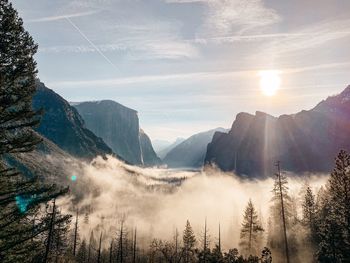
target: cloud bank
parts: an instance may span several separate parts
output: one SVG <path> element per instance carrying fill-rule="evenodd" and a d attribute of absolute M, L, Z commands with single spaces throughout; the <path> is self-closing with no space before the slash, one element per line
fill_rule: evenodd
<path fill-rule="evenodd" d="M 273 184 L 273 179 L 255 180 L 248 180 L 240 178 L 230 173 L 224 173 L 209 167 L 202 171 L 182 171 L 153 168 L 141 168 L 127 165 L 111 156 L 107 161 L 99 157 L 89 164 L 80 164 L 71 169 L 72 174 L 77 177 L 76 181 L 70 183 L 72 194 L 70 198 L 61 201 L 63 208 L 74 215 L 74 209 L 79 208 L 81 214 L 80 221 L 80 230 L 82 237 L 88 238 L 91 230 L 98 233 L 102 232 L 104 236 L 104 242 L 107 247 L 111 239 L 116 237 L 120 221 L 124 219 L 129 231 L 136 227 L 140 238 L 140 243 L 148 246 L 151 239 L 156 238 L 171 240 L 176 229 L 181 233 L 187 219 L 189 219 L 199 240 L 204 224 L 204 219 L 208 222 L 211 246 L 217 242 L 219 222 L 221 226 L 223 249 L 238 247 L 240 226 L 244 208 L 250 198 L 253 202 L 265 227 L 267 223 Z M 290 174 L 290 194 L 298 200 L 300 192 L 307 181 L 316 190 L 325 183 L 327 177 L 312 175 L 305 177 L 299 177 Z M 84 215 L 88 215 L 88 222 L 83 222 Z M 72 177 L 68 176 L 68 180 Z"/>

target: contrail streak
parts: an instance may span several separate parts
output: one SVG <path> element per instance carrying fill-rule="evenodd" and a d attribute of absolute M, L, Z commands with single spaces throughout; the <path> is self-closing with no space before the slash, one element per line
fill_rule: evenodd
<path fill-rule="evenodd" d="M 118 69 L 114 63 L 107 57 L 103 54 L 103 53 L 88 37 L 80 30 L 78 26 L 73 23 L 69 17 L 65 17 L 65 18 L 80 34 L 99 54 L 111 65 L 116 69 L 118 70 Z"/>

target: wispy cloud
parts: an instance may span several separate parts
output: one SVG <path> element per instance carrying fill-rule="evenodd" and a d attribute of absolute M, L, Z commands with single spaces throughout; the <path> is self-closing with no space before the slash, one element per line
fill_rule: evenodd
<path fill-rule="evenodd" d="M 91 86 L 110 86 L 110 87 L 122 85 L 134 84 L 152 82 L 157 82 L 173 80 L 189 80 L 193 81 L 198 80 L 202 80 L 210 78 L 216 78 L 229 75 L 232 76 L 235 74 L 245 74 L 252 73 L 252 71 L 233 71 L 229 72 L 200 72 L 190 73 L 159 75 L 152 75 L 138 76 L 126 77 L 107 79 L 89 80 L 67 81 L 54 82 L 50 83 L 50 86 L 55 87 L 60 87 L 64 86 L 77 87 L 77 88 L 82 86 L 86 87 Z"/>
<path fill-rule="evenodd" d="M 335 63 L 332 63 L 315 65 L 302 67 L 296 68 L 289 68 L 282 71 L 286 74 L 302 73 L 301 72 L 313 71 L 327 69 L 345 68 L 350 67 L 350 62 L 339 62 Z"/>
<path fill-rule="evenodd" d="M 203 30 L 205 35 L 209 34 L 220 35 L 225 35 L 234 32 L 241 34 L 253 28 L 265 26 L 281 21 L 280 15 L 274 10 L 265 6 L 262 0 L 167 0 L 167 2 L 174 3 L 202 3 L 208 5 L 208 10 L 205 24 Z"/>
<path fill-rule="evenodd" d="M 255 69 L 224 71 L 208 71 L 176 74 L 158 75 L 152 75 L 136 76 L 116 78 L 106 79 L 88 80 L 84 80 L 62 81 L 49 83 L 51 87 L 73 87 L 77 88 L 84 87 L 97 87 L 99 86 L 112 87 L 135 84 L 154 82 L 175 81 L 184 81 L 188 80 L 192 82 L 197 81 L 204 81 L 209 79 L 213 79 L 241 77 L 249 77 L 256 76 L 260 69 L 256 68 Z M 345 62 L 341 63 L 334 63 L 315 65 L 308 66 L 296 68 L 280 68 L 281 74 L 292 74 L 304 72 L 309 71 L 316 71 L 328 69 L 345 68 L 350 67 L 350 62 Z"/>
<path fill-rule="evenodd" d="M 267 40 L 293 37 L 294 36 L 298 37 L 305 36 L 310 36 L 310 34 L 300 33 L 272 33 L 268 34 L 262 34 L 240 35 L 232 35 L 226 36 L 210 37 L 206 38 L 202 37 L 198 37 L 193 39 L 187 40 L 188 41 L 200 44 L 213 43 L 221 44 L 222 43 L 244 42 L 255 41 Z"/>
<path fill-rule="evenodd" d="M 89 42 L 88 45 L 83 44 L 73 45 L 39 46 L 39 51 L 45 53 L 82 53 L 105 52 L 120 52 L 120 55 L 125 56 L 131 60 L 173 59 L 181 59 L 194 58 L 199 56 L 199 52 L 197 48 L 193 43 L 183 40 L 180 35 L 180 24 L 176 22 L 153 21 L 151 18 L 144 21 L 135 21 L 131 19 L 127 22 L 106 21 L 100 20 L 100 28 L 90 28 L 84 32 L 84 38 L 88 37 L 89 41 L 93 43 L 93 45 Z M 76 29 L 78 23 L 74 23 L 74 28 Z M 70 19 L 69 24 L 74 22 Z"/>
<path fill-rule="evenodd" d="M 81 17 L 86 16 L 92 15 L 98 13 L 98 11 L 90 11 L 86 12 L 81 12 L 69 14 L 59 15 L 44 17 L 32 19 L 27 19 L 26 22 L 29 23 L 49 22 L 52 21 L 63 20 L 67 18 Z"/>
<path fill-rule="evenodd" d="M 116 51 L 121 52 L 125 55 L 132 60 L 155 59 L 171 59 L 192 58 L 198 56 L 198 50 L 193 46 L 186 41 L 172 40 L 158 40 L 154 39 L 156 40 L 151 40 L 140 43 L 126 43 L 102 44 L 93 46 L 89 45 L 63 45 L 59 46 L 39 47 L 39 51 L 43 53 L 91 53 L 98 52 L 97 49 L 102 52 L 111 52 Z"/>
<path fill-rule="evenodd" d="M 290 32 L 282 33 L 251 34 L 240 34 L 212 37 L 198 37 L 187 41 L 200 44 L 214 43 L 219 44 L 239 42 L 269 41 L 270 44 L 273 41 L 273 51 L 279 53 L 289 52 L 313 47 L 331 41 L 350 36 L 350 20 L 335 20 L 333 21 L 327 21 L 307 26 L 301 29 Z"/>
<path fill-rule="evenodd" d="M 273 52 L 275 54 L 279 54 L 291 52 L 313 48 L 320 46 L 325 43 L 343 38 L 350 36 L 350 19 L 344 19 L 342 20 L 324 21 L 316 23 L 312 25 L 307 26 L 290 35 L 286 38 L 282 39 L 277 39 L 270 45 L 270 52 Z"/>

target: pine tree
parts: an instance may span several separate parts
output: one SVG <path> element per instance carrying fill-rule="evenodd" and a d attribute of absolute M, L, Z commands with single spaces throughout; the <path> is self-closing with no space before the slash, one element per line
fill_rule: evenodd
<path fill-rule="evenodd" d="M 264 263 L 271 263 L 272 261 L 272 254 L 269 248 L 265 247 L 264 248 L 261 253 L 261 262 Z"/>
<path fill-rule="evenodd" d="M 187 263 L 194 262 L 194 255 L 195 251 L 196 239 L 192 228 L 190 224 L 189 220 L 187 220 L 184 232 L 183 233 L 183 254 L 184 262 Z"/>
<path fill-rule="evenodd" d="M 220 263 L 224 262 L 224 258 L 220 248 L 218 244 L 216 244 L 212 251 L 211 256 L 209 258 L 209 262 L 216 263 Z"/>
<path fill-rule="evenodd" d="M 341 151 L 336 158 L 336 163 L 327 185 L 327 195 L 323 197 L 322 206 L 318 215 L 321 217 L 317 220 L 320 222 L 319 231 L 320 240 L 318 252 L 318 257 L 320 262 L 350 262 L 350 157 L 348 153 L 344 151 Z"/>
<path fill-rule="evenodd" d="M 316 210 L 316 204 L 315 197 L 310 187 L 308 185 L 305 192 L 304 199 L 302 204 L 303 212 L 303 216 L 302 221 L 303 223 L 306 228 L 306 243 L 313 251 L 317 241 L 317 231 Z"/>
<path fill-rule="evenodd" d="M 257 213 L 251 200 L 249 200 L 248 204 L 245 210 L 243 220 L 240 236 L 240 245 L 242 249 L 243 253 L 242 254 L 247 256 L 252 255 L 257 255 L 260 250 L 260 247 L 262 239 L 262 233 L 264 230 L 261 225 L 259 221 Z"/>
<path fill-rule="evenodd" d="M 82 241 L 80 246 L 77 252 L 76 259 L 78 263 L 86 263 L 88 258 L 88 250 L 87 246 L 86 241 L 84 238 L 83 241 Z"/>
<path fill-rule="evenodd" d="M 37 50 L 37 46 L 29 34 L 24 30 L 22 19 L 18 17 L 17 12 L 7 0 L 1 0 L 0 5 L 0 262 L 9 262 L 32 261 L 41 256 L 45 246 L 38 237 L 48 230 L 44 214 L 39 211 L 47 202 L 67 192 L 67 190 L 58 190 L 54 185 L 46 185 L 35 176 L 27 177 L 8 165 L 6 161 L 10 154 L 31 152 L 42 139 L 31 129 L 39 123 L 41 111 L 32 111 L 32 97 L 35 91 L 36 64 L 33 57 Z"/>
<path fill-rule="evenodd" d="M 303 220 L 304 224 L 308 225 L 308 226 L 311 230 L 314 226 L 315 222 L 316 204 L 315 201 L 315 197 L 310 187 L 308 186 L 307 185 L 306 191 L 302 205 L 303 211 Z"/>
<path fill-rule="evenodd" d="M 51 206 L 49 204 L 46 208 L 46 216 L 43 217 L 44 223 L 48 227 L 48 231 L 43 233 L 39 236 L 45 246 L 43 257 L 41 261 L 44 263 L 53 261 L 57 261 L 65 255 L 67 254 L 68 248 L 68 235 L 71 217 L 70 215 L 63 215 L 59 210 L 56 204 L 55 198 Z"/>
<path fill-rule="evenodd" d="M 226 253 L 224 253 L 224 262 L 231 263 L 237 263 L 239 258 L 239 252 L 237 248 L 233 248 L 235 249 L 228 249 L 230 250 Z"/>
<path fill-rule="evenodd" d="M 320 262 L 326 263 L 331 262 L 342 262 L 341 260 L 343 257 L 343 249 L 345 245 L 344 241 L 342 237 L 342 225 L 335 209 L 331 204 L 328 198 L 325 202 L 321 212 L 322 216 L 320 219 L 321 223 L 319 227 L 319 241 L 317 255 L 319 263 Z"/>
<path fill-rule="evenodd" d="M 36 112 L 32 110 L 32 97 L 35 91 L 36 63 L 33 58 L 37 50 L 37 46 L 30 35 L 23 27 L 23 21 L 18 16 L 17 12 L 7 0 L 0 1 L 0 84 L 0 155 L 6 153 L 27 152 L 33 150 L 36 144 L 41 141 L 40 139 L 31 128 L 39 123 L 40 119 L 40 112 Z"/>
<path fill-rule="evenodd" d="M 344 250 L 344 255 L 347 254 L 347 260 L 350 260 L 350 157 L 348 153 L 344 151 L 341 151 L 338 156 L 336 160 L 336 165 L 333 171 L 329 180 L 329 188 L 330 200 L 332 205 L 339 216 L 339 220 L 340 220 L 343 226 L 343 237 L 346 244 L 346 248 L 349 248 Z"/>

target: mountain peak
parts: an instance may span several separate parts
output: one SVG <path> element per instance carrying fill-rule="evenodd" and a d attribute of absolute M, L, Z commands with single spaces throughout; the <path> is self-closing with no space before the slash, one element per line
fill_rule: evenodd
<path fill-rule="evenodd" d="M 124 109 L 132 112 L 136 112 L 137 114 L 137 111 L 131 108 L 125 106 L 113 100 L 105 99 L 103 100 L 86 101 L 80 102 L 71 102 L 71 105 L 74 106 L 78 106 L 82 107 L 91 105 L 99 105 L 100 107 L 113 108 Z"/>
<path fill-rule="evenodd" d="M 336 95 L 328 97 L 327 99 L 323 100 L 319 103 L 316 106 L 313 110 L 315 111 L 328 112 L 348 112 L 350 109 L 350 85 L 348 85 L 342 92 Z"/>
<path fill-rule="evenodd" d="M 255 116 L 258 118 L 269 118 L 274 119 L 275 117 L 267 113 L 260 111 L 256 111 Z"/>
<path fill-rule="evenodd" d="M 350 85 L 349 85 L 338 95 L 344 98 L 345 97 L 350 99 Z"/>

